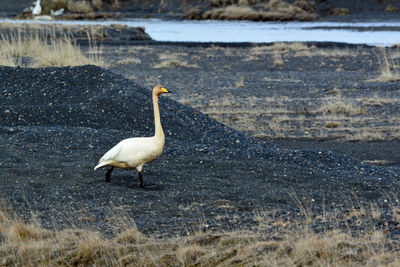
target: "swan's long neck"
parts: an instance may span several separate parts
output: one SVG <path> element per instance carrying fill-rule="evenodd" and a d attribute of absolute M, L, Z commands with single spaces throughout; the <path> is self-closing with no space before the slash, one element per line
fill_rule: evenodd
<path fill-rule="evenodd" d="M 158 95 L 154 93 L 153 94 L 153 107 L 154 113 L 155 131 L 155 137 L 158 139 L 164 139 L 164 133 L 162 127 L 160 118 L 160 114 L 158 102 Z"/>

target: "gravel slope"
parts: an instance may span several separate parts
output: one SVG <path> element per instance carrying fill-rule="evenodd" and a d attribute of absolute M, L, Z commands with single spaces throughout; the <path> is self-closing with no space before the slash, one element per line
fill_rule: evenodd
<path fill-rule="evenodd" d="M 400 158 L 397 152 L 400 148 L 398 140 L 400 131 L 399 102 L 400 96 L 399 81 L 370 81 L 380 76 L 381 71 L 379 61 L 383 53 L 393 55 L 395 63 L 400 51 L 394 48 L 383 51 L 373 47 L 332 43 L 314 44 L 310 43 L 242 44 L 233 44 L 165 43 L 155 42 L 139 45 L 125 46 L 119 50 L 110 48 L 104 50 L 103 56 L 107 62 L 111 62 L 108 70 L 134 80 L 140 80 L 143 85 L 150 88 L 156 83 L 162 82 L 167 88 L 174 88 L 174 93 L 170 98 L 198 109 L 209 116 L 243 133 L 255 137 L 275 140 L 271 142 L 298 149 L 310 147 L 327 149 L 340 152 L 363 160 L 374 161 L 400 166 Z M 133 63 L 127 64 L 119 60 L 128 54 Z M 162 63 L 166 67 L 157 67 Z"/>
<path fill-rule="evenodd" d="M 114 171 L 110 184 L 104 181 L 105 169 L 94 172 L 93 168 L 102 154 L 122 138 L 153 134 L 153 118 L 151 104 L 151 88 L 145 88 L 132 81 L 93 65 L 69 68 L 24 69 L 0 67 L 0 129 L 2 150 L 0 162 L 2 177 L 0 184 L 1 196 L 19 213 L 29 217 L 31 211 L 37 212 L 45 225 L 49 227 L 63 227 L 79 223 L 107 232 L 114 216 L 121 212 L 131 215 L 142 232 L 155 234 L 180 233 L 206 228 L 213 230 L 251 227 L 256 224 L 255 213 L 262 211 L 275 211 L 275 215 L 287 218 L 299 216 L 299 206 L 297 200 L 314 211 L 321 211 L 324 203 L 325 209 L 343 209 L 365 203 L 372 203 L 384 206 L 396 200 L 400 182 L 400 169 L 395 167 L 378 167 L 332 152 L 320 150 L 289 150 L 248 137 L 209 118 L 198 111 L 174 101 L 166 96 L 160 97 L 161 116 L 166 138 L 166 146 L 163 156 L 144 168 L 144 180 L 158 183 L 158 189 L 153 191 L 140 189 L 135 171 Z M 389 224 L 391 232 L 396 233 L 397 228 Z M 382 220 L 391 220 L 389 216 L 382 216 Z"/>

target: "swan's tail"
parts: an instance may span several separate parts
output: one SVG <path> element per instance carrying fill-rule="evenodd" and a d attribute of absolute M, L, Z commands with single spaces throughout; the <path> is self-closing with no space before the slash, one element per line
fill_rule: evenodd
<path fill-rule="evenodd" d="M 107 160 L 103 161 L 99 162 L 99 164 L 93 168 L 95 169 L 93 170 L 98 170 L 96 169 L 106 166 L 110 163 L 114 161 L 111 160 Z"/>

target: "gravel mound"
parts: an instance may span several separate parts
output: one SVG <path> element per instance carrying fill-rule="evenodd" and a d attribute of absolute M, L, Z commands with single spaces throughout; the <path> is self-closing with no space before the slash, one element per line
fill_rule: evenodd
<path fill-rule="evenodd" d="M 50 24 L 41 24 L 40 27 L 36 24 L 23 23 L 19 24 L 7 23 L 2 23 L 2 35 L 0 39 L 12 40 L 18 35 L 20 39 L 33 36 L 38 36 L 42 39 L 52 40 L 59 39 L 64 39 L 67 37 L 80 44 L 84 44 L 98 42 L 121 42 L 125 43 L 141 41 L 151 41 L 152 39 L 145 31 L 144 27 L 130 27 L 123 25 L 112 24 L 107 26 L 94 24 L 90 25 L 71 25 L 54 23 Z"/>
<path fill-rule="evenodd" d="M 237 228 L 248 228 L 256 225 L 255 212 L 275 210 L 277 216 L 299 216 L 299 202 L 317 212 L 326 209 L 348 208 L 348 204 L 374 203 L 383 207 L 390 202 L 389 195 L 396 197 L 400 183 L 400 169 L 393 167 L 377 167 L 329 151 L 317 150 L 294 150 L 286 149 L 248 137 L 204 115 L 198 111 L 174 101 L 163 95 L 160 99 L 161 118 L 166 137 L 166 144 L 163 156 L 144 168 L 144 179 L 158 184 L 157 190 L 151 191 L 140 189 L 136 172 L 119 170 L 113 172 L 111 183 L 106 183 L 104 179 L 105 170 L 92 171 L 98 160 L 106 151 L 123 138 L 153 135 L 154 127 L 150 88 L 144 88 L 135 82 L 95 66 L 33 69 L 1 67 L 0 72 L 0 142 L 3 149 L 0 161 L 2 176 L 0 187 L 3 199 L 19 213 L 27 217 L 34 211 L 47 227 L 63 227 L 79 223 L 107 232 L 114 217 L 121 212 L 131 215 L 142 232 L 155 234 L 172 233 L 181 233 L 204 228 L 213 230 Z"/>

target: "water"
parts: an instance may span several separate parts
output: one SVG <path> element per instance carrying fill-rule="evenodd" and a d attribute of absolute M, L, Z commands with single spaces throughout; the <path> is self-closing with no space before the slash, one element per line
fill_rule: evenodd
<path fill-rule="evenodd" d="M 146 32 L 155 40 L 162 41 L 201 42 L 250 42 L 259 43 L 282 42 L 336 42 L 354 44 L 364 44 L 378 46 L 391 46 L 395 44 L 400 44 L 400 21 L 390 22 L 277 22 L 257 22 L 241 21 L 237 22 L 225 21 L 173 21 L 153 19 L 134 19 L 130 20 L 100 21 L 39 21 L 43 23 L 82 24 L 97 24 L 104 25 L 117 24 L 135 27 L 142 26 L 146 28 Z M 21 20 L 17 21 L 7 20 L 0 20 L 2 22 L 31 23 L 34 21 Z"/>

